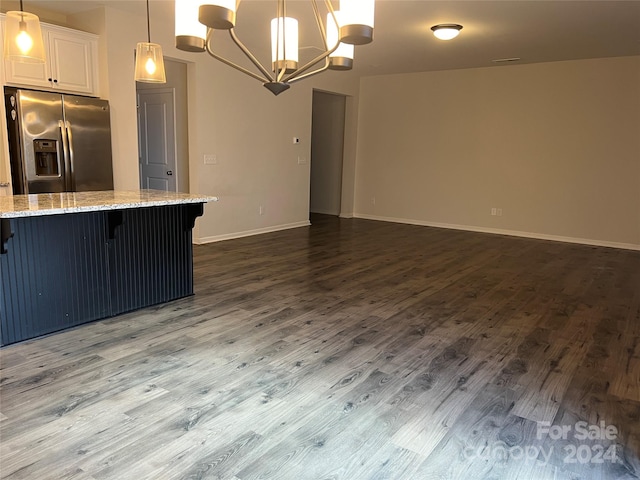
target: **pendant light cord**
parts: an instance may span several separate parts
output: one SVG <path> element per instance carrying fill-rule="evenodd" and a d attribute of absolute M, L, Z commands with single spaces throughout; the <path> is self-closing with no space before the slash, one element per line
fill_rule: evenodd
<path fill-rule="evenodd" d="M 23 0 L 20 0 L 20 10 L 21 12 L 25 11 L 23 9 Z"/>
<path fill-rule="evenodd" d="M 147 18 L 148 36 L 148 43 L 151 43 L 150 36 L 150 15 L 149 4 L 149 0 L 147 0 L 146 4 L 147 8 Z M 21 1 L 22 3 L 22 0 Z"/>

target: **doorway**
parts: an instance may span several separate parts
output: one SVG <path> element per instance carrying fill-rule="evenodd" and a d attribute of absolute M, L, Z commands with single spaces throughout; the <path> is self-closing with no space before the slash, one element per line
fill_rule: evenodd
<path fill-rule="evenodd" d="M 137 99 L 140 188 L 189 193 L 189 164 L 188 135 L 187 64 L 164 58 L 167 83 L 163 84 L 136 83 Z"/>
<path fill-rule="evenodd" d="M 313 95 L 312 118 L 311 156 L 310 212 L 339 216 L 341 211 L 344 139 L 345 127 L 346 98 L 344 95 L 328 93 L 314 90 Z"/>

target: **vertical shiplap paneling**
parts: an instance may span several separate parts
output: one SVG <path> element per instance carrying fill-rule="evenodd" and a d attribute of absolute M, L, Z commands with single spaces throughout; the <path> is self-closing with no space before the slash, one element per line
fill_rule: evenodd
<path fill-rule="evenodd" d="M 79 324 L 183 297 L 193 294 L 193 285 L 191 227 L 188 222 L 189 208 L 181 205 L 122 210 L 122 224 L 115 228 L 115 238 L 108 239 L 109 214 L 105 212 L 19 218 L 10 220 L 15 235 L 7 242 L 8 253 L 0 256 L 1 277 L 0 294 L 0 338 L 3 345 L 49 333 Z"/>
<path fill-rule="evenodd" d="M 116 229 L 115 238 L 110 244 L 111 286 L 114 293 L 112 305 L 113 315 L 191 295 L 193 290 L 191 228 L 185 228 L 187 211 L 184 206 L 168 206 L 140 209 L 123 210 L 123 224 Z"/>
<path fill-rule="evenodd" d="M 111 315 L 111 296 L 107 264 L 106 227 L 105 214 L 88 213 L 81 214 L 18 218 L 10 220 L 14 235 L 7 243 L 8 254 L 0 255 L 0 275 L 2 283 L 0 299 L 2 310 L 1 332 L 3 345 L 51 332 Z"/>

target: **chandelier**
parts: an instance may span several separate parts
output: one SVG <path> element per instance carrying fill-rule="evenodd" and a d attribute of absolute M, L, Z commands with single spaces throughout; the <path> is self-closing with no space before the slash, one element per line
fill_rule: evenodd
<path fill-rule="evenodd" d="M 206 52 L 215 59 L 259 81 L 276 96 L 289 88 L 290 84 L 328 70 L 349 70 L 353 67 L 354 46 L 370 43 L 373 39 L 374 17 L 374 0 L 340 0 L 340 10 L 335 10 L 331 0 L 304 0 L 311 6 L 322 41 L 322 53 L 303 65 L 299 65 L 298 48 L 298 20 L 287 15 L 287 0 L 276 0 L 276 16 L 271 21 L 271 69 L 266 68 L 238 37 L 235 31 L 238 0 L 214 0 L 206 2 L 199 0 L 175 0 L 175 28 L 176 48 L 190 52 Z M 250 70 L 214 52 L 212 46 L 212 35 L 214 30 L 227 30 L 233 42 L 255 67 L 256 71 Z M 323 3 L 326 11 L 326 23 L 318 5 Z"/>

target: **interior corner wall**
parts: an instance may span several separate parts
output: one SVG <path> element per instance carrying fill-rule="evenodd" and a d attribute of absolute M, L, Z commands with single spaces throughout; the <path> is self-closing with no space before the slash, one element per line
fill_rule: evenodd
<path fill-rule="evenodd" d="M 206 242 L 309 224 L 310 162 L 299 164 L 298 157 L 311 158 L 311 132 L 313 88 L 356 96 L 360 82 L 348 75 L 341 78 L 340 72 L 328 72 L 292 85 L 290 89 L 276 97 L 254 80 L 210 59 L 204 59 L 208 63 L 196 65 L 196 96 L 198 105 L 195 123 L 190 119 L 190 132 L 197 136 L 197 149 L 189 152 L 192 157 L 191 168 L 197 171 L 197 192 L 219 196 L 220 201 L 205 208 L 205 215 L 199 225 L 199 242 Z M 355 169 L 355 151 L 345 152 L 344 163 Z M 351 124 L 345 127 L 347 134 L 355 137 L 357 116 L 353 115 Z M 217 163 L 213 165 L 204 165 L 203 154 L 215 155 Z M 354 186 L 345 185 L 345 190 L 353 192 Z M 299 144 L 293 144 L 293 136 L 301 139 Z"/>
<path fill-rule="evenodd" d="M 139 157 L 137 127 L 136 88 L 134 77 L 135 59 L 134 54 L 137 42 L 140 41 L 140 18 L 129 13 L 112 7 L 105 7 L 105 33 L 108 46 L 107 52 L 109 95 L 111 114 L 112 148 L 114 175 L 114 188 L 118 190 L 139 190 Z"/>
<path fill-rule="evenodd" d="M 624 247 L 640 249 L 640 57 L 612 58 L 385 76 L 368 77 L 361 80 L 356 172 L 355 215 L 360 217 Z M 502 216 L 491 216 L 492 208 L 501 209 Z"/>

